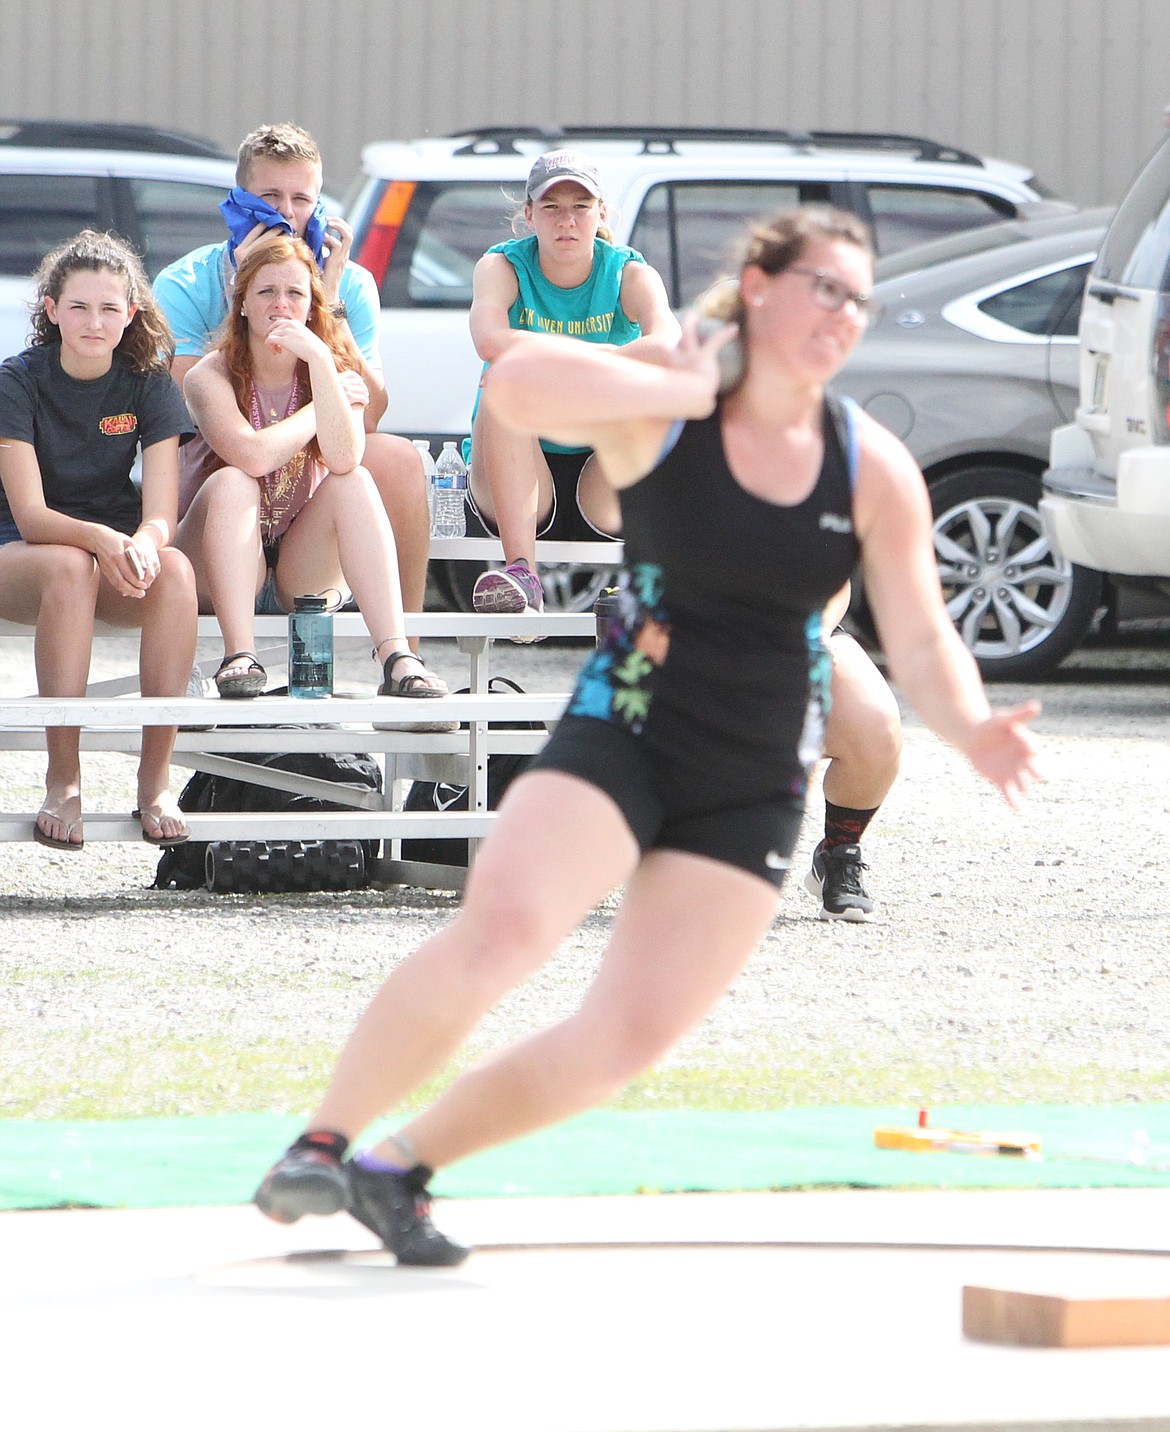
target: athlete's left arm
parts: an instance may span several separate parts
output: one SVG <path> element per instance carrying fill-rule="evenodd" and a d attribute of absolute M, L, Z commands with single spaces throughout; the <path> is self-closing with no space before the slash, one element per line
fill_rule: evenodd
<path fill-rule="evenodd" d="M 975 661 L 959 637 L 944 605 L 931 533 L 931 511 L 925 482 L 911 455 L 895 437 L 863 414 L 859 469 L 854 501 L 854 523 L 862 548 L 866 592 L 893 678 L 919 715 L 940 736 L 954 746 L 1014 804 L 1038 775 L 1033 743 L 1025 725 L 1040 712 L 1034 701 L 1013 710 L 991 712 Z"/>

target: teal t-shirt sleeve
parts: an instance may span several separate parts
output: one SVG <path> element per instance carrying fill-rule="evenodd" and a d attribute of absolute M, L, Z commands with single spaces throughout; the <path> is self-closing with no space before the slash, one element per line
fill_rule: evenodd
<path fill-rule="evenodd" d="M 368 270 L 350 261 L 345 266 L 339 288 L 339 295 L 347 310 L 347 321 L 357 347 L 364 358 L 371 360 L 378 358 L 378 322 L 380 314 L 380 298 L 374 277 Z"/>
<path fill-rule="evenodd" d="M 223 287 L 221 263 L 224 245 L 218 244 L 198 249 L 169 265 L 158 274 L 153 284 L 153 291 L 175 337 L 176 355 L 199 357 L 208 351 L 227 312 L 227 302 Z"/>

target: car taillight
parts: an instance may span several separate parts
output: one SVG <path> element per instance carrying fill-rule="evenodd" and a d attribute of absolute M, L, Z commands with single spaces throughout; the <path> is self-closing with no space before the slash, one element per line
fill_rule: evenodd
<path fill-rule="evenodd" d="M 371 272 L 381 288 L 401 226 L 416 187 L 414 182 L 402 181 L 391 181 L 387 185 L 378 203 L 355 260 Z"/>
<path fill-rule="evenodd" d="M 1154 404 L 1155 442 L 1160 443 L 1170 443 L 1170 338 L 1170 295 L 1162 293 L 1158 298 L 1152 350 L 1152 375 L 1154 382 L 1155 399 Z"/>

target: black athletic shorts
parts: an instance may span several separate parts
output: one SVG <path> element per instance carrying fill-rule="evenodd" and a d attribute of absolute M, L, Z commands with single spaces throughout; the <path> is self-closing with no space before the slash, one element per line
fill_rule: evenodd
<path fill-rule="evenodd" d="M 553 481 L 553 505 L 545 524 L 536 533 L 539 538 L 564 541 L 589 541 L 614 537 L 591 524 L 581 511 L 578 499 L 578 489 L 580 474 L 588 458 L 592 456 L 592 449 L 569 453 L 544 452 Z M 497 536 L 495 527 L 479 512 L 469 492 L 469 498 L 479 520 L 490 533 Z"/>
<path fill-rule="evenodd" d="M 660 848 L 678 850 L 715 859 L 757 875 L 778 888 L 783 884 L 800 831 L 804 801 L 795 796 L 769 797 L 746 803 L 738 795 L 732 805 L 721 799 L 721 789 L 690 766 L 683 767 L 650 748 L 645 740 L 604 720 L 590 717 L 563 716 L 530 769 L 558 770 L 588 781 L 609 796 L 620 809 L 642 852 Z"/>

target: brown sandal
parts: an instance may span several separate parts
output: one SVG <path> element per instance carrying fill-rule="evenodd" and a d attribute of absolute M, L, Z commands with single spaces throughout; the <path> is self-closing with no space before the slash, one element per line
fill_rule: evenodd
<path fill-rule="evenodd" d="M 443 682 L 439 688 L 426 685 L 428 676 L 432 676 L 419 656 L 408 650 L 393 652 L 383 663 L 383 681 L 377 692 L 378 696 L 391 696 L 429 699 L 445 696 L 450 693 Z M 393 665 L 405 658 L 409 658 L 419 663 L 423 668 L 423 672 L 411 672 L 396 680 L 392 675 Z"/>
<path fill-rule="evenodd" d="M 267 673 L 254 652 L 242 651 L 225 656 L 213 677 L 219 696 L 226 699 L 251 698 L 263 693 L 267 684 Z M 227 670 L 232 664 L 244 658 L 250 659 L 247 667 L 235 672 Z"/>

